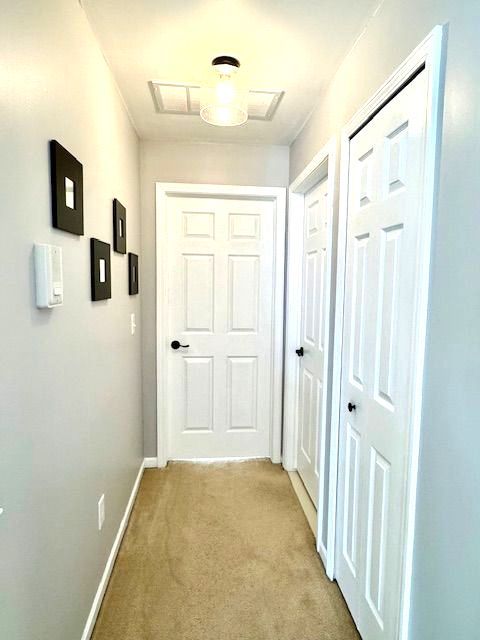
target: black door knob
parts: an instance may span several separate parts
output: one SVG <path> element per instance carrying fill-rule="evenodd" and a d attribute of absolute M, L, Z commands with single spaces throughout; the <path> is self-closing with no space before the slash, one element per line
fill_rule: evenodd
<path fill-rule="evenodd" d="M 171 342 L 171 348 L 175 350 L 179 349 L 180 347 L 187 348 L 191 345 L 184 345 L 180 344 L 180 342 L 176 340 L 175 340 Z"/>
<path fill-rule="evenodd" d="M 347 406 L 349 412 L 356 410 L 356 405 L 349 402 Z"/>
<path fill-rule="evenodd" d="M 303 346 L 298 349 L 296 349 L 296 353 L 299 357 L 303 357 L 304 355 L 304 351 Z"/>

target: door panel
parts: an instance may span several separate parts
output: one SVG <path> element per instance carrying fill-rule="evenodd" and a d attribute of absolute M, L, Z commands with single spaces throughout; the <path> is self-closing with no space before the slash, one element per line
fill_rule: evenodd
<path fill-rule="evenodd" d="M 387 408 L 394 409 L 393 399 L 394 395 L 395 376 L 394 347 L 397 338 L 398 314 L 397 306 L 399 282 L 399 257 L 400 259 L 402 225 L 380 231 L 379 287 L 376 334 L 375 339 L 375 346 L 376 354 L 374 391 L 377 402 L 384 403 Z"/>
<path fill-rule="evenodd" d="M 320 464 L 321 458 L 320 449 L 325 437 L 324 393 L 325 337 L 327 241 L 328 207 L 327 178 L 319 183 L 305 195 L 304 216 L 304 235 L 302 305 L 301 344 L 304 350 L 304 355 L 300 360 L 299 406 L 298 417 L 298 445 L 297 466 L 298 472 L 314 504 L 318 509 Z"/>
<path fill-rule="evenodd" d="M 365 292 L 368 285 L 367 280 L 367 262 L 369 235 L 365 235 L 354 237 L 354 252 L 352 274 L 353 285 L 352 296 L 351 331 L 350 374 L 350 381 L 360 389 L 363 389 L 364 377 L 363 367 L 364 345 L 366 315 Z"/>
<path fill-rule="evenodd" d="M 370 453 L 370 467 L 368 497 L 368 522 L 366 552 L 366 600 L 380 628 L 384 628 L 385 622 L 384 618 L 385 558 L 385 546 L 387 537 L 388 521 L 390 464 L 372 447 Z"/>
<path fill-rule="evenodd" d="M 257 430 L 257 422 L 258 387 L 257 366 L 257 357 L 228 357 L 228 379 L 227 383 L 228 405 L 228 430 Z"/>
<path fill-rule="evenodd" d="M 268 199 L 185 197 L 168 197 L 168 242 L 169 248 L 168 271 L 168 341 L 177 340 L 188 347 L 168 351 L 169 399 L 168 403 L 169 457 L 175 459 L 230 457 L 269 457 L 272 411 L 271 407 L 273 338 L 274 233 L 276 212 L 274 203 Z"/>
<path fill-rule="evenodd" d="M 187 357 L 183 358 L 184 366 L 185 396 L 185 405 L 184 432 L 195 432 L 200 431 L 207 432 L 211 432 L 213 428 L 213 361 L 211 357 Z"/>
<path fill-rule="evenodd" d="M 353 576 L 357 575 L 357 541 L 358 519 L 358 504 L 359 462 L 360 434 L 352 427 L 351 423 L 347 422 L 346 427 L 345 481 L 344 484 L 344 494 L 343 503 L 344 507 L 343 548 L 343 554 Z"/>
<path fill-rule="evenodd" d="M 340 543 L 337 548 L 337 579 L 361 634 L 365 640 L 392 640 L 396 638 L 399 616 L 405 492 L 410 412 L 410 384 L 413 360 L 414 310 L 419 239 L 419 214 L 421 201 L 425 138 L 426 108 L 425 74 L 421 73 L 379 112 L 350 142 L 350 169 L 349 178 L 343 355 L 340 419 L 339 496 L 338 521 Z"/>
<path fill-rule="evenodd" d="M 185 319 L 183 331 L 188 332 L 199 332 L 212 333 L 214 316 L 214 255 L 195 255 L 183 254 L 184 298 Z"/>
<path fill-rule="evenodd" d="M 259 299 L 259 256 L 230 256 L 228 257 L 229 267 L 228 298 L 228 309 L 229 315 L 228 332 L 247 332 L 256 333 L 258 329 Z"/>
<path fill-rule="evenodd" d="M 304 315 L 304 332 L 303 341 L 313 347 L 318 347 L 317 343 L 319 316 L 319 308 L 317 296 L 318 288 L 318 280 L 319 272 L 318 265 L 319 261 L 318 251 L 314 250 L 306 254 L 305 265 L 305 292 Z"/>

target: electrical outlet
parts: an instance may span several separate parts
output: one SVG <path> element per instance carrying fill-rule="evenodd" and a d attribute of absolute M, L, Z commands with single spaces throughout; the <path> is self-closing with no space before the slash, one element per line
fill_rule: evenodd
<path fill-rule="evenodd" d="M 98 502 L 98 531 L 102 530 L 105 519 L 105 497 L 103 493 Z"/>

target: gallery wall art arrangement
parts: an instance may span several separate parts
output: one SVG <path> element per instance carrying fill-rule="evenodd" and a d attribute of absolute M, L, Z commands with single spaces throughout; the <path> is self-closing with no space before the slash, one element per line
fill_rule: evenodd
<path fill-rule="evenodd" d="M 84 235 L 83 171 L 83 165 L 66 149 L 57 140 L 50 140 L 50 149 L 51 195 L 52 201 L 52 227 L 80 236 Z M 91 301 L 105 300 L 111 298 L 111 245 L 96 238 L 90 238 Z M 127 241 L 126 208 L 116 197 L 113 201 L 113 248 L 116 253 L 127 255 Z M 139 291 L 139 271 L 138 267 L 139 259 L 137 254 L 128 253 L 128 290 L 130 295 L 136 295 Z"/>

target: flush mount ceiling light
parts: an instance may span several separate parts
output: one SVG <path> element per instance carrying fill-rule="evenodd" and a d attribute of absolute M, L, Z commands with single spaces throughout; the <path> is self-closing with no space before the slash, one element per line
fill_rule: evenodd
<path fill-rule="evenodd" d="M 237 74 L 241 63 L 234 57 L 224 55 L 213 58 L 210 76 L 201 91 L 200 102 L 200 116 L 207 123 L 218 126 L 236 126 L 244 124 L 248 118 L 248 90 L 243 85 Z"/>

